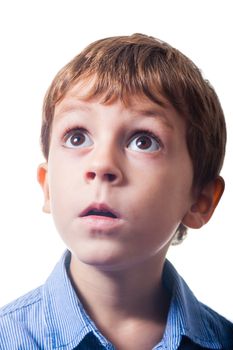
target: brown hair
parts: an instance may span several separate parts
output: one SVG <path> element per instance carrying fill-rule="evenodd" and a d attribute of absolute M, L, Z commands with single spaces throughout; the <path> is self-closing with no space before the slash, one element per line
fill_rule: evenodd
<path fill-rule="evenodd" d="M 48 158 L 50 137 L 55 106 L 65 95 L 68 90 L 79 81 L 94 79 L 94 83 L 86 98 L 89 99 L 97 97 L 101 97 L 103 103 L 110 103 L 118 98 L 126 103 L 130 96 L 137 95 L 142 95 L 157 103 L 162 104 L 160 96 L 164 96 L 186 120 L 187 130 L 186 136 L 188 149 L 193 163 L 194 175 L 194 186 L 200 189 L 217 177 L 221 169 L 225 153 L 226 131 L 224 116 L 219 100 L 212 86 L 202 76 L 200 71 L 193 62 L 179 51 L 163 41 L 141 34 L 135 34 L 131 36 L 123 36 L 106 38 L 92 43 L 63 68 L 55 77 L 45 97 L 43 111 L 43 119 L 41 133 L 42 150 L 46 159 Z M 182 239 L 186 232 L 185 226 L 181 225 L 177 233 L 178 240 Z"/>

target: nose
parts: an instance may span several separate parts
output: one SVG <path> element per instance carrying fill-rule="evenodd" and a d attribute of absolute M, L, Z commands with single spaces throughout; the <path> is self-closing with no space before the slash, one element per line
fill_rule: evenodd
<path fill-rule="evenodd" d="M 99 181 L 109 183 L 113 185 L 119 185 L 123 180 L 123 172 L 121 167 L 122 165 L 120 160 L 115 151 L 115 153 L 112 148 L 103 147 L 102 149 L 94 152 L 94 150 L 89 163 L 85 172 L 85 178 L 86 182 Z"/>

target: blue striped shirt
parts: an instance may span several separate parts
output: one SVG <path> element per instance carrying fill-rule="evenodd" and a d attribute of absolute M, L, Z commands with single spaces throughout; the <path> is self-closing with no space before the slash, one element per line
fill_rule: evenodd
<path fill-rule="evenodd" d="M 85 311 L 72 286 L 67 273 L 70 260 L 70 253 L 66 252 L 44 285 L 18 299 L 0 310 L 0 350 L 32 350 L 37 349 L 50 350 L 54 349 L 67 350 L 87 350 L 91 349 L 100 350 L 114 350 L 114 346 L 102 335 Z M 214 349 L 233 350 L 233 325 L 225 319 L 206 306 L 198 302 L 184 281 L 178 274 L 172 265 L 166 260 L 163 277 L 165 285 L 171 294 L 171 302 L 163 339 L 152 349 L 169 350 Z"/>

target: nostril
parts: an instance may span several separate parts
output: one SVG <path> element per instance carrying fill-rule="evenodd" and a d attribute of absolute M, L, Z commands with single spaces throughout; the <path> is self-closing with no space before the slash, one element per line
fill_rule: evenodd
<path fill-rule="evenodd" d="M 87 179 L 89 180 L 93 180 L 96 176 L 95 172 L 88 172 L 86 175 Z"/>
<path fill-rule="evenodd" d="M 105 174 L 106 179 L 110 182 L 112 182 L 116 179 L 116 175 L 114 174 L 109 173 Z"/>
<path fill-rule="evenodd" d="M 104 172 L 102 174 L 99 172 L 92 171 L 88 171 L 86 174 L 86 180 L 91 181 L 89 180 L 93 180 L 97 178 L 102 178 L 103 181 L 110 182 L 114 182 L 117 178 L 117 174 L 112 173 Z"/>

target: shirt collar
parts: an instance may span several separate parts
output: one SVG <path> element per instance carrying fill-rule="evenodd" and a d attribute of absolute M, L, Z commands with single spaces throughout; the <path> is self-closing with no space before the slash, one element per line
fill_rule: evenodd
<path fill-rule="evenodd" d="M 166 328 L 164 335 L 165 342 L 169 343 L 169 338 L 168 334 L 172 335 L 173 339 L 179 344 L 181 340 L 182 336 L 186 336 L 198 345 L 211 349 L 223 349 L 223 346 L 229 346 L 229 340 L 233 340 L 231 332 L 227 333 L 226 328 L 226 320 L 205 305 L 199 302 L 180 275 L 177 272 L 171 263 L 166 260 L 164 268 L 163 278 L 165 286 L 171 294 L 172 298 Z"/>

